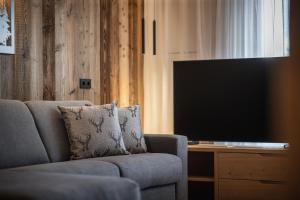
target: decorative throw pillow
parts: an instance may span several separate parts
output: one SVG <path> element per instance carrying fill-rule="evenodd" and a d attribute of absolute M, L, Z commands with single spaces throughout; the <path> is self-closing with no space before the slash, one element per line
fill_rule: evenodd
<path fill-rule="evenodd" d="M 93 157 L 109 156 L 113 155 L 128 154 L 125 147 L 118 119 L 118 114 L 116 105 L 114 103 L 110 104 L 103 105 L 97 106 L 80 106 L 82 107 L 74 106 L 75 107 L 57 106 L 61 112 L 67 131 L 69 138 L 70 143 L 71 159 L 79 159 Z"/>
<path fill-rule="evenodd" d="M 127 150 L 131 153 L 145 153 L 147 150 L 143 134 L 142 133 L 141 126 L 140 111 L 140 107 L 139 105 L 136 105 L 127 107 L 123 108 L 119 108 L 118 110 L 119 116 L 119 121 L 125 145 Z"/>

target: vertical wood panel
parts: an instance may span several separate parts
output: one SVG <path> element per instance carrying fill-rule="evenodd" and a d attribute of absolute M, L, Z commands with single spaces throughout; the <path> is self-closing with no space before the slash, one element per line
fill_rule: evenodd
<path fill-rule="evenodd" d="M 144 9 L 143 1 L 137 0 L 129 0 L 129 47 L 130 51 L 129 56 L 129 92 L 130 96 L 129 101 L 130 104 L 140 104 L 142 109 L 143 108 L 144 102 L 143 90 L 144 86 L 143 77 L 143 55 L 141 50 L 142 48 L 142 25 L 141 23 L 143 15 L 143 7 Z M 142 110 L 142 117 L 143 115 L 143 109 Z"/>
<path fill-rule="evenodd" d="M 95 1 L 95 3 L 94 4 L 90 3 L 89 6 L 91 11 L 89 21 L 89 28 L 90 26 L 89 35 L 90 35 L 89 40 L 88 57 L 90 68 L 90 69 L 89 73 L 93 82 L 92 86 L 92 90 L 90 95 L 92 95 L 91 99 L 94 99 L 94 103 L 96 104 L 100 104 L 100 51 L 100 17 L 101 13 L 100 6 L 100 1 Z M 89 1 L 93 1 L 95 0 L 91 0 Z"/>
<path fill-rule="evenodd" d="M 111 70 L 110 79 L 111 89 L 111 100 L 115 100 L 119 101 L 120 90 L 119 83 L 120 85 L 119 77 L 120 73 L 119 56 L 119 48 L 121 48 L 120 44 L 119 43 L 119 27 L 120 23 L 119 18 L 119 0 L 113 0 L 112 2 L 110 24 L 110 36 L 109 49 L 111 57 Z"/>
<path fill-rule="evenodd" d="M 43 3 L 43 58 L 43 99 L 46 100 L 54 100 L 55 98 L 55 2 L 52 0 L 44 0 Z"/>
<path fill-rule="evenodd" d="M 111 60 L 110 43 L 110 39 L 111 33 L 110 31 L 112 7 L 112 1 L 110 0 L 101 0 L 101 16 L 100 29 L 101 35 L 100 46 L 101 50 L 100 55 L 100 79 L 101 101 L 100 101 L 102 104 L 111 102 L 111 97 L 110 90 L 111 92 L 110 80 Z"/>
<path fill-rule="evenodd" d="M 70 58 L 68 67 L 70 76 L 68 78 L 70 86 L 69 89 L 70 98 L 73 100 L 79 99 L 83 99 L 84 91 L 80 91 L 79 86 L 79 80 L 82 76 L 83 79 L 89 77 L 84 74 L 88 65 L 86 58 L 86 37 L 85 30 L 87 25 L 84 23 L 86 20 L 86 6 L 88 1 L 84 0 L 68 0 L 72 5 L 72 13 L 70 14 L 68 26 L 68 34 L 72 34 L 74 37 L 67 38 L 68 44 L 68 50 L 71 53 L 68 55 Z"/>
<path fill-rule="evenodd" d="M 67 57 L 65 54 L 66 50 L 65 41 L 65 30 L 64 32 L 65 24 L 65 16 L 68 11 L 66 9 L 66 4 L 64 0 L 55 0 L 55 99 L 57 100 L 61 100 L 65 99 L 65 88 L 64 69 L 66 68 L 65 64 L 67 59 Z"/>
<path fill-rule="evenodd" d="M 63 31 L 65 34 L 64 39 L 65 37 L 65 53 L 64 51 L 65 56 L 66 56 L 62 62 L 64 62 L 64 66 L 63 68 L 64 72 L 63 76 L 64 82 L 64 96 L 63 100 L 75 100 L 77 95 L 78 95 L 78 88 L 76 88 L 75 83 L 77 77 L 75 73 L 76 73 L 80 64 L 81 63 L 76 63 L 77 60 L 79 55 L 75 53 L 79 50 L 74 46 L 76 45 L 75 41 L 76 39 L 76 42 L 80 42 L 80 38 L 78 38 L 78 32 L 80 27 L 78 27 L 76 31 L 75 28 L 75 20 L 79 13 L 78 11 L 78 7 L 75 6 L 79 4 L 79 0 L 65 0 L 66 4 L 66 10 L 63 12 L 66 12 L 66 15 L 62 15 L 65 17 L 65 25 Z M 54 37 L 59 38 L 59 34 Z"/>
<path fill-rule="evenodd" d="M 28 13 L 30 17 L 28 17 L 28 34 L 29 42 L 28 47 L 29 57 L 25 62 L 26 68 L 30 70 L 30 94 L 29 99 L 34 100 L 38 100 L 43 99 L 43 43 L 42 36 L 43 38 L 42 27 L 42 1 L 38 0 L 27 0 L 26 2 L 28 5 L 29 11 Z"/>
<path fill-rule="evenodd" d="M 137 84 L 135 84 L 137 81 L 137 70 L 138 66 L 137 59 L 137 34 L 138 36 L 137 29 L 137 25 L 138 21 L 137 16 L 137 12 L 133 11 L 137 9 L 137 4 L 136 0 L 129 0 L 129 16 L 128 14 L 129 20 L 129 91 L 130 95 L 129 100 L 130 104 L 136 104 L 137 102 Z"/>
<path fill-rule="evenodd" d="M 30 90 L 29 83 L 30 76 L 29 75 L 29 71 L 25 63 L 29 56 L 28 43 L 29 43 L 28 28 L 29 30 L 28 23 L 28 5 L 24 0 L 19 1 L 15 1 L 15 19 L 16 43 L 15 41 L 16 47 L 16 52 L 14 56 L 14 65 L 12 66 L 14 74 L 13 77 L 14 77 L 13 82 L 14 82 L 13 87 L 13 94 L 14 92 L 13 98 L 20 100 L 29 100 L 30 98 L 29 94 Z"/>
<path fill-rule="evenodd" d="M 0 55 L 0 97 L 11 99 L 13 98 L 13 92 L 12 94 L 13 88 L 13 70 L 11 66 L 13 66 L 13 56 L 8 56 Z"/>
<path fill-rule="evenodd" d="M 129 51 L 129 17 L 128 19 L 129 11 L 129 4 L 128 0 L 119 0 L 119 47 L 120 45 L 119 52 L 119 65 L 120 69 L 119 80 L 120 93 L 119 98 L 119 105 L 122 106 L 128 106 L 129 104 Z"/>

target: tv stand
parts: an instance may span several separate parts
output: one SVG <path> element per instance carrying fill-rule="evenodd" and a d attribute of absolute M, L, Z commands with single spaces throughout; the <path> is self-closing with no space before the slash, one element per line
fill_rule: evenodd
<path fill-rule="evenodd" d="M 189 189 L 189 200 L 198 199 L 201 197 L 201 199 L 230 200 L 249 199 L 268 199 L 272 200 L 279 199 L 285 199 L 286 189 L 285 185 L 286 177 L 288 171 L 286 166 L 287 160 L 286 154 L 288 150 L 283 146 L 286 144 L 270 143 L 253 143 L 245 145 L 235 145 L 216 142 L 209 144 L 200 142 L 198 145 L 191 145 L 188 147 L 189 153 L 188 159 Z"/>
<path fill-rule="evenodd" d="M 198 145 L 199 143 L 199 141 L 188 141 L 188 145 Z"/>
<path fill-rule="evenodd" d="M 189 140 L 188 145 L 202 144 L 200 145 L 212 145 L 215 147 L 234 148 L 253 148 L 270 149 L 286 149 L 290 146 L 289 145 L 288 143 L 276 143 L 258 142 L 232 142 L 214 141 L 203 141 L 199 140 L 201 141 L 190 141 Z"/>

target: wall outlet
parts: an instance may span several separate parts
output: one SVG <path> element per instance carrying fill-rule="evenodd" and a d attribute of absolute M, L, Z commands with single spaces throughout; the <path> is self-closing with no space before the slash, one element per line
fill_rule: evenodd
<path fill-rule="evenodd" d="M 80 89 L 91 89 L 91 79 L 80 79 Z"/>

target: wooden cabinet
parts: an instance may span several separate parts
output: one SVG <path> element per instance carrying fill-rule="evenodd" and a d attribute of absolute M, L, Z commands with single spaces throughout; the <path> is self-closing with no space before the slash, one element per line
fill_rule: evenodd
<path fill-rule="evenodd" d="M 287 159 L 286 154 L 287 150 L 282 148 L 257 148 L 235 147 L 223 145 L 204 144 L 189 146 L 188 171 L 189 169 L 189 200 L 197 199 L 202 198 L 200 199 L 241 200 L 239 199 L 249 200 L 266 199 L 271 200 L 284 199 L 286 187 L 285 184 L 287 173 Z"/>
<path fill-rule="evenodd" d="M 219 165 L 219 178 L 224 179 L 233 179 L 256 180 L 265 180 L 280 181 L 284 181 L 284 177 L 286 177 L 287 170 L 285 170 L 282 164 L 286 159 L 282 155 L 274 153 L 218 153 Z"/>
<path fill-rule="evenodd" d="M 285 189 L 282 183 L 270 181 L 243 180 L 220 179 L 219 182 L 219 199 L 222 200 L 241 200 L 239 199 L 248 200 L 284 200 Z"/>

